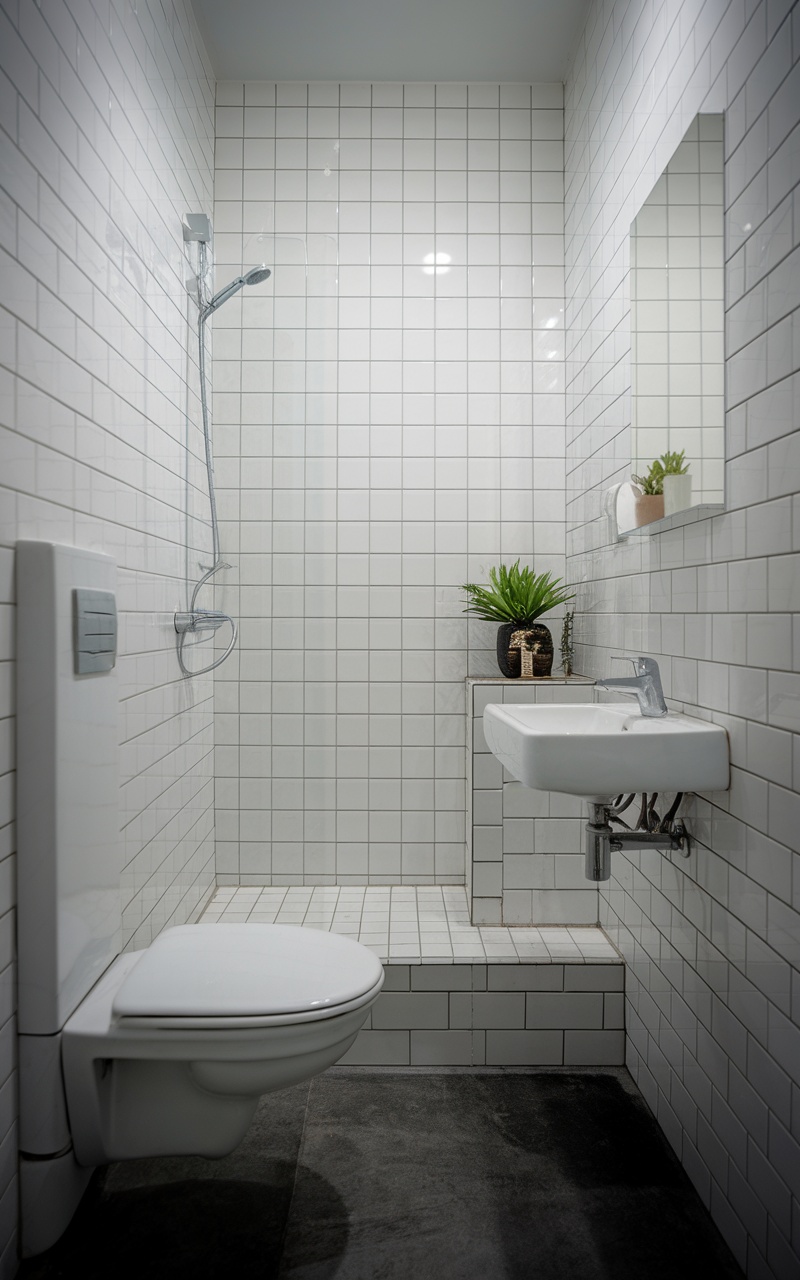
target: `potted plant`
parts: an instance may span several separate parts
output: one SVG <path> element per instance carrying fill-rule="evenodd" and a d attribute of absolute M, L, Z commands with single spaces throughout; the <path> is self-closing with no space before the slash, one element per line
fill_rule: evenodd
<path fill-rule="evenodd" d="M 664 515 L 669 515 L 688 508 L 691 504 L 692 480 L 688 465 L 685 461 L 685 450 L 678 452 L 667 452 L 662 455 L 661 460 L 664 470 L 663 483 L 664 505 Z"/>
<path fill-rule="evenodd" d="M 634 524 L 636 528 L 662 518 L 664 514 L 663 479 L 664 473 L 663 466 L 659 460 L 654 460 L 646 475 L 632 475 L 632 481 L 637 488 L 634 499 Z"/>
<path fill-rule="evenodd" d="M 547 572 L 537 575 L 528 567 L 521 568 L 519 559 L 512 565 L 492 568 L 489 573 L 490 585 L 464 584 L 462 589 L 468 594 L 468 602 L 464 612 L 470 612 L 483 619 L 500 623 L 497 638 L 497 657 L 500 670 L 504 676 L 518 676 L 520 672 L 520 651 L 523 643 L 528 650 L 535 647 L 537 656 L 536 675 L 550 675 L 552 668 L 553 644 L 549 629 L 535 621 L 543 614 L 574 598 L 574 594 L 565 590 L 560 579 Z"/>
<path fill-rule="evenodd" d="M 634 518 L 636 528 L 650 523 L 689 505 L 691 493 L 691 478 L 688 474 L 688 465 L 684 461 L 685 451 L 668 451 L 652 462 L 646 475 L 633 475 L 632 480 L 639 490 L 634 503 Z"/>

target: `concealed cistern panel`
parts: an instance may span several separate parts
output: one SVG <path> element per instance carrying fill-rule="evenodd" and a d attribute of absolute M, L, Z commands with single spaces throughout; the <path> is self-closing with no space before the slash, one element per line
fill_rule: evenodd
<path fill-rule="evenodd" d="M 118 765 L 118 681 L 113 667 L 116 645 L 116 567 L 111 557 L 74 547 L 27 540 L 16 545 L 18 764 L 17 768 L 19 1028 L 22 1033 L 44 1036 L 58 1031 L 121 948 L 121 860 Z"/>

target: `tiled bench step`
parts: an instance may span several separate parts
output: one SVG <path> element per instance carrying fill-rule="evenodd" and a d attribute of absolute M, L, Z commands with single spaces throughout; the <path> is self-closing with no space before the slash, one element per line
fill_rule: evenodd
<path fill-rule="evenodd" d="M 386 969 L 386 984 L 355 1044 L 342 1060 L 343 1064 L 376 1065 L 608 1066 L 624 1064 L 624 967 L 621 962 L 613 964 L 390 965 Z"/>

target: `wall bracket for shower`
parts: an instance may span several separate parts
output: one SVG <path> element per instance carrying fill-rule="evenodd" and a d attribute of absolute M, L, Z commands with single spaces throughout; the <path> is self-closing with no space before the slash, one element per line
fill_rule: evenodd
<path fill-rule="evenodd" d="M 197 242 L 210 245 L 213 237 L 212 223 L 210 217 L 204 213 L 192 214 L 186 213 L 183 218 L 183 238 L 185 242 Z"/>

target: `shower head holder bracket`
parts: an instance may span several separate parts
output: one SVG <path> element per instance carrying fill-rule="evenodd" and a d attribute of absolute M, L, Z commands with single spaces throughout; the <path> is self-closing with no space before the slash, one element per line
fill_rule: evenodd
<path fill-rule="evenodd" d="M 213 237 L 213 230 L 210 217 L 203 213 L 185 213 L 182 224 L 183 232 L 183 238 L 185 242 L 199 242 L 205 244 L 211 244 Z"/>

